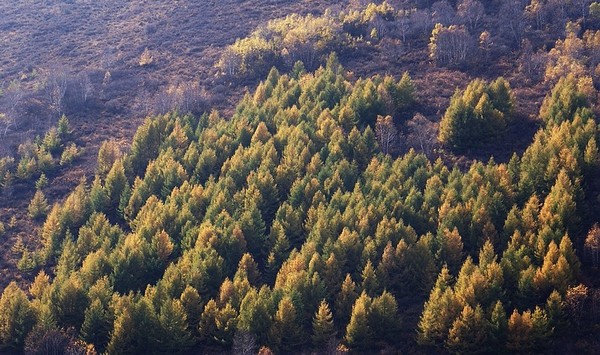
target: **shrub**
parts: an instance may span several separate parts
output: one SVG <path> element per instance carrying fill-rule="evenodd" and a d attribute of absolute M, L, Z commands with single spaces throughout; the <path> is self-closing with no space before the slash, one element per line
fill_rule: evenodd
<path fill-rule="evenodd" d="M 154 58 L 152 54 L 148 48 L 146 47 L 142 54 L 141 55 L 139 61 L 139 65 L 142 67 L 148 66 L 154 63 Z"/>

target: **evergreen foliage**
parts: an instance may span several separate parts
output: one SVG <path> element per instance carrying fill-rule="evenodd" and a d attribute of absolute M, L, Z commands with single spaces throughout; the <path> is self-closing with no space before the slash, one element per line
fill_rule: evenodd
<path fill-rule="evenodd" d="M 476 79 L 470 83 L 464 91 L 456 91 L 440 123 L 439 139 L 443 143 L 455 148 L 467 148 L 486 141 L 502 132 L 506 127 L 511 118 L 514 102 L 509 84 L 504 78 L 498 78 L 494 82 L 488 83 L 480 79 Z"/>
<path fill-rule="evenodd" d="M 263 346 L 283 353 L 312 345 L 319 350 L 330 346 L 338 334 L 345 346 L 361 351 L 398 345 L 398 334 L 414 332 L 404 323 L 408 305 L 424 304 L 417 328 L 418 343 L 455 352 L 490 351 L 540 351 L 556 327 L 567 322 L 561 304 L 581 273 L 573 236 L 580 235 L 580 210 L 595 198 L 586 185 L 596 173 L 598 131 L 592 111 L 579 109 L 574 117 L 541 129 L 528 149 L 508 163 L 476 162 L 461 170 L 412 151 L 394 158 L 380 145 L 374 129 L 378 115 L 391 115 L 399 121 L 415 102 L 408 75 L 398 81 L 386 76 L 352 81 L 333 55 L 326 65 L 309 74 L 299 65 L 290 76 L 273 69 L 253 94 L 242 98 L 233 116 L 223 120 L 217 111 L 200 117 L 172 113 L 148 118 L 135 135 L 129 152 L 123 154 L 109 142 L 99 152 L 97 173 L 91 184 L 84 179 L 65 200 L 53 206 L 39 232 L 41 245 L 29 258 L 46 271 L 35 278 L 28 297 L 14 282 L 6 288 L 0 302 L 0 342 L 11 350 L 22 350 L 27 333 L 73 327 L 80 337 L 107 354 L 173 352 L 201 346 L 232 348 L 244 353 Z M 464 92 L 456 94 L 439 133 L 452 145 L 470 144 L 503 129 L 514 107 L 509 84 L 501 78 L 494 82 L 474 81 Z"/>

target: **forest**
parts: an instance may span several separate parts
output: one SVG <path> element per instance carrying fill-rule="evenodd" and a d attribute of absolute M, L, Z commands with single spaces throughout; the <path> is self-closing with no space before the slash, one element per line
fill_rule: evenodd
<path fill-rule="evenodd" d="M 0 352 L 36 354 L 223 353 L 244 354 L 337 353 L 600 353 L 600 171 L 598 90 L 600 86 L 600 3 L 586 0 L 420 1 L 351 2 L 343 6 L 271 19 L 221 48 L 212 65 L 217 82 L 237 100 L 230 109 L 185 84 L 154 95 L 141 123 L 126 145 L 114 139 L 103 140 L 91 154 L 79 131 L 77 110 L 96 100 L 93 80 L 56 77 L 26 94 L 18 80 L 6 86 L 0 101 L 3 137 L 19 131 L 17 108 L 28 98 L 48 107 L 55 119 L 34 138 L 26 139 L 0 160 L 0 239 L 14 260 L 0 285 Z M 135 60 L 136 70 L 153 70 L 157 50 L 146 47 Z M 399 55 L 399 62 L 362 65 L 379 56 L 368 52 Z M 447 80 L 454 75 L 458 84 L 436 91 L 434 76 Z M 78 176 L 74 186 L 56 187 L 66 173 Z"/>

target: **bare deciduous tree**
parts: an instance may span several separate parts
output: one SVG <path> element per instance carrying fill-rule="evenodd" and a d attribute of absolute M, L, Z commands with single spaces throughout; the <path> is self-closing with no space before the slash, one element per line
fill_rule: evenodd
<path fill-rule="evenodd" d="M 409 130 L 406 140 L 409 147 L 417 149 L 428 155 L 432 152 L 436 145 L 437 139 L 436 140 L 437 130 L 436 124 L 427 119 L 424 115 L 417 113 L 412 119 L 407 122 L 407 126 Z"/>
<path fill-rule="evenodd" d="M 180 86 L 180 95 L 181 97 L 179 110 L 184 113 L 200 113 L 204 106 L 205 102 L 203 93 L 201 89 L 197 83 L 185 83 Z"/>
<path fill-rule="evenodd" d="M 586 23 L 590 8 L 590 4 L 591 5 L 593 1 L 591 0 L 574 0 L 574 4 L 575 4 L 578 10 L 578 14 L 577 15 L 581 18 L 582 24 L 584 28 L 586 27 Z"/>
<path fill-rule="evenodd" d="M 549 10 L 544 1 L 540 0 L 532 0 L 527 6 L 525 10 L 525 15 L 529 20 L 535 24 L 535 29 L 541 30 L 545 27 L 548 15 L 548 10 Z"/>
<path fill-rule="evenodd" d="M 528 40 L 523 40 L 522 53 L 519 59 L 519 68 L 522 73 L 526 75 L 527 78 L 533 82 L 538 82 L 543 79 L 545 70 L 548 63 L 548 54 L 544 51 L 534 51 L 532 45 Z"/>
<path fill-rule="evenodd" d="M 8 132 L 12 126 L 12 123 L 10 119 L 6 114 L 2 113 L 0 113 L 0 123 L 3 135 L 5 136 Z"/>
<path fill-rule="evenodd" d="M 225 49 L 217 65 L 226 76 L 234 77 L 238 74 L 242 61 L 240 56 L 234 49 L 227 47 L 229 48 Z"/>
<path fill-rule="evenodd" d="M 46 94 L 50 102 L 51 107 L 59 116 L 63 114 L 64 107 L 64 101 L 68 86 L 68 73 L 66 69 L 62 67 L 57 67 L 50 69 L 46 82 L 46 86 L 45 88 Z"/>
<path fill-rule="evenodd" d="M 375 128 L 375 132 L 379 142 L 381 149 L 384 154 L 389 154 L 394 147 L 398 134 L 397 130 L 394 124 L 391 116 L 385 116 L 385 117 L 378 115 L 376 122 Z"/>
<path fill-rule="evenodd" d="M 438 1 L 434 3 L 431 7 L 433 21 L 448 26 L 455 23 L 454 22 L 456 14 L 454 9 L 448 1 L 444 0 L 442 1 Z"/>
<path fill-rule="evenodd" d="M 514 47 L 516 47 L 520 45 L 523 38 L 523 34 L 526 26 L 525 11 L 524 12 L 525 4 L 520 0 L 506 0 L 502 5 L 500 11 L 500 23 L 504 25 L 504 29 L 507 37 L 511 39 Z"/>
<path fill-rule="evenodd" d="M 480 1 L 474 0 L 462 0 L 458 6 L 458 10 L 457 14 L 461 19 L 468 27 L 472 31 L 476 30 L 479 26 L 485 14 L 485 9 L 483 5 Z"/>
<path fill-rule="evenodd" d="M 82 72 L 77 77 L 77 83 L 79 91 L 81 102 L 85 104 L 92 94 L 94 89 L 93 85 L 91 81 L 88 73 Z"/>
<path fill-rule="evenodd" d="M 572 4 L 570 1 L 560 0 L 548 0 L 547 4 L 552 11 L 553 15 L 553 19 L 556 23 L 557 19 L 559 28 L 564 28 L 565 24 L 567 23 L 569 18 L 568 11 L 572 6 Z"/>
<path fill-rule="evenodd" d="M 568 289 L 565 298 L 565 302 L 566 308 L 571 318 L 578 327 L 582 318 L 584 307 L 588 297 L 588 289 L 585 285 L 581 284 L 579 285 Z"/>
<path fill-rule="evenodd" d="M 401 36 L 403 44 L 405 42 L 407 38 L 413 26 L 414 20 L 414 15 L 417 9 L 407 9 L 405 10 L 399 10 L 398 13 L 396 23 L 397 21 L 397 28 Z"/>
<path fill-rule="evenodd" d="M 585 241 L 585 253 L 586 257 L 591 263 L 594 267 L 598 267 L 600 259 L 599 260 L 600 254 L 600 226 L 596 223 L 591 229 L 588 234 Z"/>
<path fill-rule="evenodd" d="M 2 101 L 4 108 L 4 113 L 0 114 L 0 121 L 3 126 L 3 135 L 6 135 L 10 129 L 12 129 L 16 127 L 18 123 L 18 106 L 21 102 L 24 95 L 24 92 L 19 82 L 15 80 L 13 80 L 5 91 L 2 97 Z"/>
<path fill-rule="evenodd" d="M 384 20 L 380 15 L 376 15 L 372 22 L 373 26 L 373 27 L 376 31 L 378 36 L 378 38 L 382 38 L 386 36 L 388 31 L 388 21 Z"/>
<path fill-rule="evenodd" d="M 147 114 L 164 114 L 171 111 L 177 111 L 183 113 L 201 113 L 205 106 L 205 101 L 203 92 L 197 83 L 190 83 L 188 82 L 175 85 L 171 85 L 164 90 L 160 90 L 152 96 L 148 93 L 143 94 L 141 101 L 142 106 L 140 109 Z"/>
<path fill-rule="evenodd" d="M 492 37 L 491 39 L 491 35 L 488 31 L 484 31 L 480 34 L 479 39 L 479 48 L 483 55 L 486 62 L 489 58 L 490 51 L 493 44 Z"/>
<path fill-rule="evenodd" d="M 594 289 L 591 291 L 592 309 L 592 313 L 593 321 L 597 323 L 600 316 L 600 289 Z"/>
<path fill-rule="evenodd" d="M 464 63 L 467 59 L 468 55 L 474 44 L 474 39 L 466 30 L 463 26 L 452 25 L 448 27 L 443 26 L 442 24 L 438 23 L 434 28 L 431 35 L 429 47 L 430 51 L 430 55 L 439 65 L 458 65 Z"/>
<path fill-rule="evenodd" d="M 335 338 L 332 338 L 327 342 L 326 347 L 324 351 L 325 354 L 330 355 L 335 355 L 344 354 L 338 349 L 340 342 L 340 341 L 334 337 Z"/>
<path fill-rule="evenodd" d="M 236 355 L 252 355 L 256 354 L 257 347 L 255 337 L 251 333 L 247 332 L 240 331 L 235 334 L 233 341 L 232 349 L 232 353 Z"/>

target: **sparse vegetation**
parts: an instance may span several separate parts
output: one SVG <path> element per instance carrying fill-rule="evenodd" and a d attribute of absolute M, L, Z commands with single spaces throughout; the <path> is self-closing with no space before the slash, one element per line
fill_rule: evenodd
<path fill-rule="evenodd" d="M 140 56 L 139 63 L 140 66 L 143 67 L 151 65 L 154 63 L 154 57 L 153 55 L 147 47 L 145 49 Z"/>

